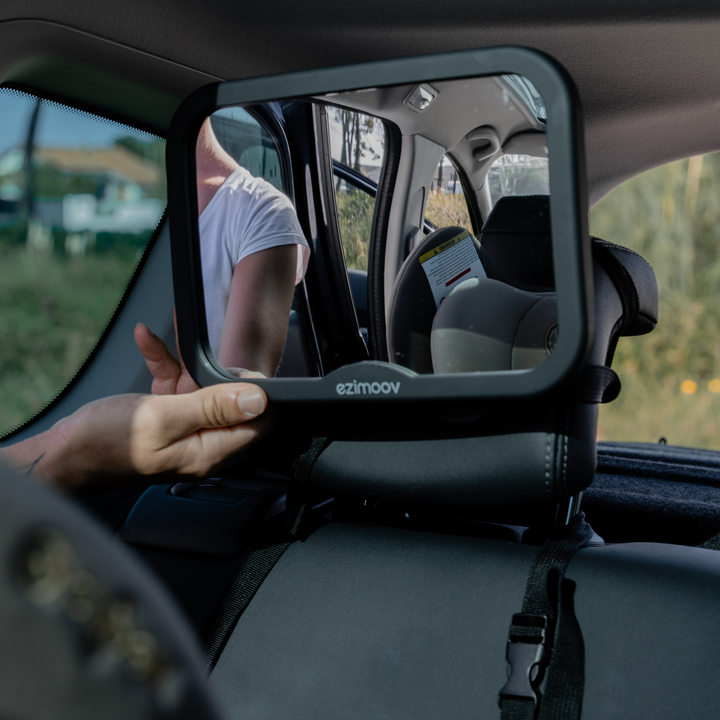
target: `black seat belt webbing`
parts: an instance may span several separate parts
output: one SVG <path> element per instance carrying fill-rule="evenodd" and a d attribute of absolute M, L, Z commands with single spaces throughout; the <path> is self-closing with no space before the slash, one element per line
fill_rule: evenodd
<path fill-rule="evenodd" d="M 594 534 L 591 527 L 585 522 L 583 513 L 579 513 L 543 545 L 536 556 L 530 571 L 521 613 L 513 615 L 507 646 L 509 679 L 498 695 L 502 720 L 575 720 L 580 717 L 584 687 L 584 645 L 581 631 L 574 613 L 573 600 L 575 584 L 563 576 L 574 553 L 590 542 Z M 546 674 L 545 693 L 540 693 L 540 686 Z"/>
<path fill-rule="evenodd" d="M 306 510 L 309 477 L 312 466 L 329 442 L 327 438 L 313 438 L 307 451 L 298 457 L 293 466 L 295 484 L 298 491 L 298 501 L 293 508 L 288 508 L 289 518 L 289 537 L 280 542 L 255 548 L 248 553 L 238 568 L 232 580 L 225 589 L 219 601 L 198 635 L 203 663 L 208 672 L 212 671 L 241 616 L 272 569 L 285 551 L 296 537 Z"/>
<path fill-rule="evenodd" d="M 609 403 L 617 398 L 621 389 L 621 383 L 615 372 L 610 367 L 595 365 L 586 365 L 574 382 L 560 395 L 560 399 L 569 402 L 590 404 Z"/>
<path fill-rule="evenodd" d="M 211 672 L 220 656 L 239 619 L 265 579 L 291 542 L 280 542 L 264 547 L 256 548 L 249 552 L 236 572 L 232 580 L 225 589 L 218 603 L 198 634 L 202 661 L 206 671 Z"/>
<path fill-rule="evenodd" d="M 315 462 L 320 455 L 330 442 L 327 437 L 313 437 L 309 449 L 298 457 L 293 464 L 293 471 L 295 483 L 294 492 L 289 495 L 287 504 L 296 506 L 295 514 L 290 523 L 290 534 L 294 539 L 297 535 L 308 503 L 308 490 L 310 473 Z"/>

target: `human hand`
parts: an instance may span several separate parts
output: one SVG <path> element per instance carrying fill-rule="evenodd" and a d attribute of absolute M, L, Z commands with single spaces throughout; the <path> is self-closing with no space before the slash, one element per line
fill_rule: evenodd
<path fill-rule="evenodd" d="M 141 322 L 134 329 L 134 337 L 139 350 L 144 357 L 148 368 L 153 376 L 151 391 L 153 395 L 169 395 L 190 393 L 199 389 L 185 366 L 177 344 L 178 360 L 173 356 L 164 342 Z M 177 324 L 175 316 L 174 321 L 177 341 Z"/>
<path fill-rule="evenodd" d="M 65 491 L 79 495 L 95 491 L 161 481 L 167 477 L 203 478 L 238 452 L 250 446 L 270 429 L 271 417 L 266 413 L 267 397 L 260 387 L 244 383 L 213 385 L 190 393 L 175 395 L 118 395 L 92 402 L 56 424 L 48 431 L 6 449 L 3 454 L 12 463 L 20 467 L 32 465 L 37 474 L 45 477 Z"/>
<path fill-rule="evenodd" d="M 142 323 L 138 323 L 134 331 L 134 337 L 138 348 L 144 357 L 148 368 L 153 376 L 151 392 L 155 395 L 183 394 L 193 392 L 199 389 L 186 367 L 177 344 L 178 361 L 171 353 L 164 342 Z M 266 377 L 262 373 L 241 368 L 225 368 L 226 372 L 239 378 L 261 378 Z M 177 324 L 175 318 L 176 342 L 177 343 Z"/>

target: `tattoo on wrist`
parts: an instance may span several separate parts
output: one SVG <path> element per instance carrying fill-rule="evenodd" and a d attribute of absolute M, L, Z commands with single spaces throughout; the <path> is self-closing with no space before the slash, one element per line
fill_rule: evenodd
<path fill-rule="evenodd" d="M 19 468 L 21 471 L 25 470 L 25 477 L 29 477 L 34 471 L 37 466 L 43 458 L 46 452 L 42 452 L 37 458 L 27 465 Z"/>

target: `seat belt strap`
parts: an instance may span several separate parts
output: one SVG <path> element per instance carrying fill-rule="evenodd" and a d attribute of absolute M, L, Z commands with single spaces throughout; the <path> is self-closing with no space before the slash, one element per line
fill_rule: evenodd
<path fill-rule="evenodd" d="M 288 525 L 280 540 L 274 543 L 257 545 L 245 557 L 198 636 L 203 663 L 208 673 L 213 670 L 230 636 L 241 616 L 268 575 L 290 544 L 295 540 L 308 504 L 308 485 L 310 472 L 315 461 L 330 442 L 326 437 L 312 438 L 309 448 L 296 459 L 293 466 L 295 485 L 295 494 L 287 498 Z"/>
<path fill-rule="evenodd" d="M 293 465 L 294 484 L 288 496 L 288 505 L 290 525 L 289 530 L 291 537 L 297 537 L 300 526 L 306 511 L 309 499 L 309 479 L 312 468 L 316 460 L 330 443 L 328 437 L 313 437 L 308 449 L 296 459 Z"/>
<path fill-rule="evenodd" d="M 240 618 L 261 585 L 282 555 L 289 546 L 291 542 L 278 542 L 274 544 L 255 548 L 247 554 L 231 581 L 225 589 L 219 601 L 199 632 L 197 639 L 200 647 L 202 662 L 208 673 L 213 670 L 230 636 Z"/>
<path fill-rule="evenodd" d="M 521 612 L 513 615 L 507 645 L 508 681 L 498 694 L 502 720 L 579 720 L 584 687 L 584 645 L 581 631 L 574 613 L 573 600 L 575 584 L 563 576 L 574 553 L 592 540 L 594 534 L 591 527 L 585 522 L 583 513 L 579 513 L 564 527 L 558 530 L 541 548 L 535 558 L 530 571 Z M 540 693 L 540 686 L 547 675 L 544 693 Z"/>
<path fill-rule="evenodd" d="M 621 383 L 616 373 L 609 367 L 597 365 L 586 365 L 581 371 L 579 375 L 567 389 L 559 396 L 561 400 L 568 402 L 590 404 L 610 403 L 617 398 L 621 389 Z"/>

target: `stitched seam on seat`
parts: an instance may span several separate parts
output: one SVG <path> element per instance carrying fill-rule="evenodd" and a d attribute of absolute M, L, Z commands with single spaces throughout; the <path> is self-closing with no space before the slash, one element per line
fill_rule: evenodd
<path fill-rule="evenodd" d="M 569 408 L 565 406 L 565 423 L 563 449 L 562 471 L 563 483 L 566 498 L 570 497 L 570 494 L 567 483 L 568 448 L 569 444 Z"/>
<path fill-rule="evenodd" d="M 550 496 L 550 460 L 552 431 L 552 418 L 553 412 L 551 407 L 549 414 L 548 420 L 547 443 L 546 441 L 545 475 L 545 483 L 546 493 Z"/>
<path fill-rule="evenodd" d="M 602 246 L 609 248 L 616 249 L 636 256 L 645 261 L 649 265 L 643 256 L 629 248 L 616 244 L 594 236 L 591 236 L 591 240 L 595 243 Z"/>
<path fill-rule="evenodd" d="M 523 320 L 532 309 L 542 300 L 546 297 L 550 296 L 550 292 L 542 297 L 537 298 L 537 300 L 529 307 L 518 321 L 513 335 L 511 348 L 510 352 L 510 356 L 511 368 L 512 370 L 512 363 L 513 355 L 512 351 L 515 346 L 515 340 L 519 327 Z"/>

